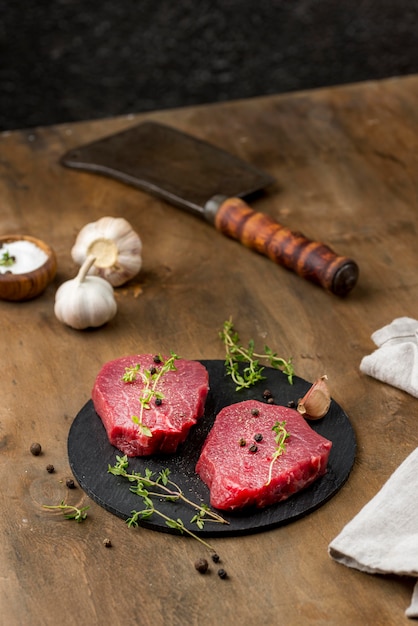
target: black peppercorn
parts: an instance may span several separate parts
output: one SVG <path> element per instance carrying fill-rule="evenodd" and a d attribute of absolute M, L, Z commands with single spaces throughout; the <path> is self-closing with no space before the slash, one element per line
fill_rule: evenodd
<path fill-rule="evenodd" d="M 105 538 L 103 541 L 103 545 L 107 548 L 113 547 L 112 546 L 112 544 L 110 539 L 109 538 Z"/>
<path fill-rule="evenodd" d="M 217 553 L 213 553 L 215 554 L 212 554 L 212 559 L 214 563 L 219 563 L 220 559 L 219 555 Z"/>
<path fill-rule="evenodd" d="M 157 371 L 157 370 L 155 366 L 152 366 L 150 369 L 150 373 L 151 375 L 155 375 Z"/>
<path fill-rule="evenodd" d="M 296 406 L 296 405 L 295 401 L 292 400 L 288 402 L 287 406 L 290 408 L 295 408 Z"/>
<path fill-rule="evenodd" d="M 274 404 L 274 398 L 271 397 L 267 399 L 267 403 L 270 404 Z"/>
<path fill-rule="evenodd" d="M 207 560 L 203 558 L 199 558 L 195 563 L 195 568 L 198 572 L 203 574 L 207 572 L 208 568 L 208 562 Z"/>
<path fill-rule="evenodd" d="M 75 487 L 75 483 L 73 479 L 69 478 L 66 480 L 66 484 L 67 488 L 72 489 L 76 488 Z"/>
<path fill-rule="evenodd" d="M 158 364 L 161 363 L 161 360 L 159 355 L 155 355 L 153 358 L 154 363 Z"/>
<path fill-rule="evenodd" d="M 252 410 L 251 408 L 251 414 L 254 416 L 258 416 L 259 414 L 259 410 L 257 408 L 253 408 Z"/>
<path fill-rule="evenodd" d="M 30 447 L 30 451 L 32 455 L 37 456 L 41 454 L 42 449 L 40 444 L 36 442 L 34 443 L 32 443 Z"/>
<path fill-rule="evenodd" d="M 157 406 L 161 406 L 162 404 L 162 399 L 160 398 L 156 398 L 155 401 L 155 405 Z"/>
<path fill-rule="evenodd" d="M 256 433 L 254 436 L 254 440 L 257 442 L 261 442 L 263 439 L 263 435 L 260 433 Z"/>
<path fill-rule="evenodd" d="M 254 453 L 256 453 L 258 449 L 257 445 L 253 444 L 249 447 L 249 452 Z"/>
<path fill-rule="evenodd" d="M 227 574 L 225 570 L 222 568 L 220 569 L 219 569 L 217 573 L 220 578 L 223 579 L 227 578 Z"/>
<path fill-rule="evenodd" d="M 263 393 L 263 398 L 266 399 L 271 398 L 272 396 L 272 394 L 270 390 L 266 389 Z"/>
<path fill-rule="evenodd" d="M 242 437 L 239 441 L 239 445 L 242 447 L 244 447 L 246 444 L 246 440 L 243 438 Z"/>
<path fill-rule="evenodd" d="M 55 470 L 54 466 L 52 464 L 48 464 L 46 468 L 46 469 L 48 473 L 53 473 Z"/>

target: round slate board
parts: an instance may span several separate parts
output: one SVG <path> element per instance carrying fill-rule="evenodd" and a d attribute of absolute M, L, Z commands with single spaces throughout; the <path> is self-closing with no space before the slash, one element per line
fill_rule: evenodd
<path fill-rule="evenodd" d="M 346 414 L 333 399 L 329 411 L 321 420 L 308 422 L 314 430 L 333 442 L 326 474 L 306 489 L 295 494 L 287 500 L 263 509 L 247 509 L 240 512 L 222 514 L 229 524 L 206 523 L 201 531 L 188 522 L 194 514 L 188 507 L 180 502 L 158 502 L 158 509 L 174 519 L 180 518 L 188 529 L 203 537 L 234 536 L 264 531 L 293 521 L 312 512 L 330 499 L 341 487 L 348 478 L 355 459 L 356 443 L 354 432 Z M 206 403 L 204 415 L 190 432 L 188 438 L 178 449 L 176 454 L 168 456 L 138 457 L 129 459 L 129 469 L 143 473 L 146 467 L 157 473 L 168 467 L 170 471 L 170 478 L 179 485 L 187 497 L 194 501 L 209 503 L 209 490 L 196 474 L 194 469 L 204 442 L 218 412 L 227 405 L 250 399 L 263 400 L 263 391 L 268 388 L 272 393 L 276 404 L 285 405 L 302 397 L 312 384 L 294 376 L 294 382 L 291 386 L 282 372 L 266 367 L 264 371 L 265 379 L 250 389 L 237 392 L 231 378 L 225 375 L 224 361 L 218 360 L 201 360 L 209 372 L 210 388 Z M 69 462 L 74 475 L 80 485 L 93 500 L 110 512 L 126 520 L 131 516 L 132 511 L 144 509 L 142 498 L 130 492 L 130 483 L 125 479 L 108 473 L 108 465 L 115 465 L 117 455 L 122 455 L 108 440 L 103 424 L 94 409 L 93 403 L 89 400 L 77 415 L 70 429 L 68 441 Z M 155 515 L 140 521 L 140 525 L 159 531 L 175 533 L 179 532 L 169 528 L 163 519 Z"/>

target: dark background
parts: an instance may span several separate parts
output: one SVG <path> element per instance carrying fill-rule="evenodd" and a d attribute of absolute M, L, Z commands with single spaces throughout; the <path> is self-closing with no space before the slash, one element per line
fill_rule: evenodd
<path fill-rule="evenodd" d="M 0 0 L 0 129 L 22 128 L 242 98 L 410 74 L 418 71 L 417 37 L 418 0 L 226 0 L 119 0 L 96 2 L 89 0 L 12 0 Z"/>

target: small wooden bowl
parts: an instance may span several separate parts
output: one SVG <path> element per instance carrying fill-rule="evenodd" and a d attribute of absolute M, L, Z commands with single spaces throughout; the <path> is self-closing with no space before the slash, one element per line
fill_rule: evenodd
<path fill-rule="evenodd" d="M 57 268 L 56 256 L 53 250 L 45 243 L 37 238 L 25 235 L 7 235 L 5 236 L 0 236 L 0 245 L 17 241 L 27 241 L 33 243 L 47 255 L 47 259 L 43 265 L 32 271 L 18 274 L 8 273 L 0 273 L 0 299 L 11 301 L 25 301 L 33 298 L 42 293 L 55 276 Z"/>

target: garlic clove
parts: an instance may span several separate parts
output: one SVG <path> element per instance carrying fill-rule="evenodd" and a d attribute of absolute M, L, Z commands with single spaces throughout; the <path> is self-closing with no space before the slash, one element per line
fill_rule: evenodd
<path fill-rule="evenodd" d="M 316 380 L 316 381 L 310 388 L 303 398 L 298 401 L 297 409 L 299 413 L 308 419 L 315 420 L 324 417 L 328 411 L 331 403 L 331 399 L 327 381 L 328 379 L 326 375 L 325 375 Z"/>
<path fill-rule="evenodd" d="M 70 254 L 77 264 L 81 265 L 89 255 L 96 257 L 95 261 L 91 268 L 89 273 L 102 277 L 115 287 L 123 284 L 135 276 L 142 267 L 142 242 L 139 236 L 133 229 L 127 220 L 123 218 L 103 217 L 96 221 L 85 225 L 79 232 Z"/>

